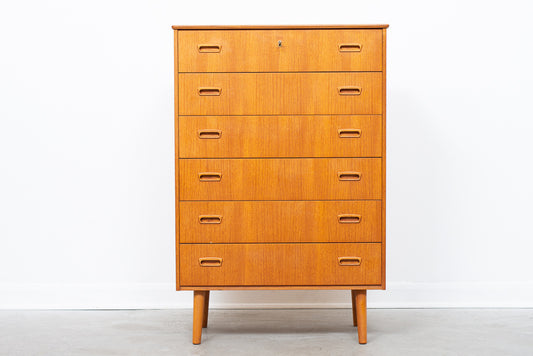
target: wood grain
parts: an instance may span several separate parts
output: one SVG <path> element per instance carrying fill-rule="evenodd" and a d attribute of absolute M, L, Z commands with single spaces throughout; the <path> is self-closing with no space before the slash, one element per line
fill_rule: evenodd
<path fill-rule="evenodd" d="M 304 158 L 302 159 L 183 159 L 179 161 L 180 196 L 181 200 L 333 200 L 356 199 L 380 199 L 382 191 L 381 186 L 381 158 L 333 158 L 329 159 L 321 158 Z M 220 181 L 200 181 L 199 176 L 201 172 L 217 173 L 221 175 Z M 360 174 L 360 180 L 340 180 L 338 174 L 342 172 L 352 172 Z"/>
<path fill-rule="evenodd" d="M 326 114 L 381 114 L 382 108 L 382 72 L 337 72 L 333 73 L 207 73 L 203 74 L 189 73 L 179 73 L 179 115 L 271 115 Z M 197 94 L 200 87 L 210 87 L 221 88 L 221 94 L 216 96 L 202 96 Z M 361 95 L 339 95 L 338 88 L 347 86 L 353 86 L 361 88 Z"/>
<path fill-rule="evenodd" d="M 367 294 L 366 290 L 356 290 L 356 305 L 357 323 L 359 343 L 362 344 L 367 344 L 367 305 L 366 298 Z"/>
<path fill-rule="evenodd" d="M 176 74 L 175 80 L 176 100 L 176 114 L 177 120 L 176 129 L 176 158 L 180 157 L 180 150 L 184 151 L 182 158 L 205 158 L 209 157 L 214 158 L 247 158 L 273 158 L 271 159 L 290 157 L 323 157 L 325 160 L 335 156 L 325 152 L 329 150 L 336 153 L 337 157 L 378 157 L 383 156 L 380 169 L 381 183 L 379 188 L 381 192 L 379 199 L 383 199 L 382 203 L 381 222 L 381 234 L 380 239 L 383 239 L 382 252 L 382 266 L 381 270 L 382 274 L 382 280 L 380 285 L 363 285 L 359 284 L 351 286 L 359 288 L 365 287 L 371 289 L 379 287 L 385 288 L 385 204 L 385 152 L 385 128 L 386 124 L 385 120 L 386 104 L 385 98 L 386 92 L 385 82 L 386 54 L 386 33 L 385 28 L 388 26 L 379 26 L 375 27 L 371 26 L 367 27 L 361 27 L 348 25 L 346 28 L 342 25 L 337 27 L 333 26 L 332 28 L 340 29 L 373 28 L 378 28 L 382 34 L 381 49 L 382 57 L 380 62 L 383 73 L 353 73 L 356 74 L 377 74 L 381 75 L 379 88 L 377 88 L 379 99 L 378 98 L 380 107 L 379 112 L 374 112 L 372 117 L 376 117 L 382 118 L 381 123 L 377 126 L 381 125 L 381 133 L 377 133 L 375 142 L 376 146 L 381 146 L 381 151 L 379 155 L 372 156 L 362 151 L 353 153 L 354 146 L 350 144 L 345 156 L 342 147 L 328 148 L 332 143 L 321 145 L 319 136 L 322 134 L 323 138 L 328 136 L 323 133 L 328 131 L 321 127 L 320 123 L 314 122 L 310 127 L 309 122 L 305 122 L 306 119 L 312 119 L 321 116 L 316 114 L 317 112 L 314 102 L 310 99 L 309 103 L 305 103 L 305 106 L 314 108 L 306 112 L 304 107 L 303 112 L 298 112 L 303 105 L 298 106 L 298 102 L 302 100 L 297 96 L 290 99 L 293 103 L 287 106 L 284 102 L 282 106 L 289 107 L 292 111 L 286 114 L 279 114 L 274 110 L 266 113 L 258 112 L 254 112 L 247 116 L 249 114 L 242 114 L 242 110 L 236 112 L 231 111 L 226 115 L 238 115 L 224 118 L 221 121 L 227 120 L 227 128 L 223 130 L 222 138 L 227 137 L 229 132 L 233 132 L 234 129 L 246 131 L 249 127 L 246 119 L 258 120 L 258 125 L 252 124 L 255 127 L 251 130 L 257 133 L 264 129 L 276 132 L 269 137 L 265 141 L 258 143 L 253 143 L 257 139 L 251 139 L 247 143 L 247 136 L 241 137 L 241 142 L 238 141 L 238 135 L 232 135 L 234 141 L 228 146 L 233 146 L 233 148 L 226 148 L 225 143 L 219 145 L 221 140 L 215 144 L 219 148 L 211 148 L 216 140 L 204 140 L 205 146 L 194 147 L 194 140 L 191 146 L 190 144 L 179 145 L 180 139 L 179 134 L 181 131 L 180 125 L 182 124 L 181 118 L 177 117 L 179 113 L 179 109 L 183 105 L 179 106 L 180 92 L 180 74 Z M 208 29 L 232 30 L 228 32 L 237 32 L 244 29 L 255 30 L 249 32 L 262 32 L 257 30 L 263 29 L 267 30 L 282 29 L 302 30 L 306 26 L 287 27 L 283 26 L 279 27 L 243 26 L 245 27 L 237 26 L 219 27 L 215 26 L 211 27 L 193 26 L 187 29 L 183 28 L 184 31 L 175 31 L 175 44 L 179 44 L 180 35 L 187 33 L 191 33 L 201 28 Z M 180 190 L 178 187 L 182 184 L 178 184 L 180 176 L 178 172 L 180 164 L 179 164 L 177 159 L 176 164 L 176 187 L 177 185 L 176 194 L 176 223 L 178 228 L 180 224 L 179 219 L 178 202 L 180 195 Z M 191 119 L 188 123 L 193 124 L 195 123 L 194 119 L 204 120 L 208 123 L 218 122 L 219 118 L 212 116 L 197 116 L 202 114 L 195 114 L 187 115 L 186 119 Z M 294 74 L 299 76 L 323 74 L 329 77 L 335 74 L 335 73 L 247 73 L 251 75 L 261 75 L 263 74 L 276 76 L 283 75 L 290 75 Z M 298 137 L 294 142 L 288 142 L 294 133 L 298 133 L 299 132 L 312 133 L 316 135 L 314 139 L 311 135 L 304 137 L 312 141 L 309 142 L 301 142 Z M 272 124 L 268 124 L 267 120 L 277 118 L 273 115 L 278 115 L 279 121 L 283 121 L 284 118 L 297 117 L 301 118 L 300 121 L 287 121 L 284 125 L 284 123 L 273 122 L 276 120 L 271 120 Z M 246 100 L 252 102 L 260 102 L 262 99 L 261 90 L 257 90 L 254 94 L 250 95 L 254 98 L 247 97 Z M 347 114 L 343 112 L 339 114 L 329 111 L 331 112 L 325 112 L 323 116 L 328 116 L 332 118 L 336 116 L 345 117 L 350 117 L 353 113 L 351 112 Z M 176 45 L 175 52 L 175 69 L 177 73 L 179 69 L 179 51 Z M 296 288 L 314 288 L 314 286 L 306 286 L 302 285 L 296 286 L 289 286 L 279 286 L 279 288 L 287 289 Z M 228 92 L 227 87 L 221 87 L 222 91 L 220 96 L 217 98 L 224 98 Z M 179 267 L 179 243 L 176 243 L 177 265 Z M 298 90 L 298 95 L 308 96 L 309 92 L 305 90 Z M 335 286 L 324 285 L 315 287 L 318 288 L 330 289 Z M 227 286 L 228 289 L 242 288 L 244 289 L 248 287 L 244 286 Z M 313 31 L 317 33 L 322 31 L 328 26 L 321 28 L 314 28 Z M 318 108 L 325 107 L 332 104 L 318 103 Z M 361 150 L 369 149 L 369 144 L 363 144 Z M 286 135 L 290 137 L 277 140 L 275 137 Z M 181 287 L 179 283 L 179 273 L 177 273 L 177 288 L 180 289 Z M 193 152 L 190 157 L 185 151 L 190 148 Z M 272 287 L 266 286 L 257 286 L 257 288 L 277 288 L 276 286 Z M 348 86 L 356 86 L 359 84 L 357 83 L 342 84 Z M 188 101 L 183 104 L 188 106 L 188 110 L 192 105 Z M 273 153 L 269 156 L 269 150 L 276 151 L 277 149 L 277 153 Z M 194 125 L 191 126 L 186 129 L 190 129 L 195 130 Z M 224 286 L 217 286 L 217 289 L 224 289 Z M 275 177 L 274 182 L 278 183 L 278 177 Z M 255 184 L 259 184 L 261 180 L 257 179 Z M 191 288 L 183 285 L 183 289 L 189 289 Z M 290 129 L 286 131 L 292 131 L 292 133 L 283 131 L 287 128 Z M 241 75 L 245 73 L 234 73 L 234 75 Z M 270 95 L 276 99 L 278 99 L 275 94 Z M 332 200 L 331 196 L 324 199 L 327 200 Z M 337 287 L 345 289 L 346 285 Z M 258 118 L 262 118 L 266 121 L 259 121 Z M 215 97 L 203 97 L 208 99 L 212 99 Z M 340 105 L 332 105 L 338 109 Z M 185 159 L 180 161 L 191 161 L 193 160 Z M 363 87 L 362 95 L 366 92 Z M 346 182 L 345 183 L 353 184 L 356 182 Z M 261 83 L 258 87 L 265 87 Z M 259 103 L 259 110 L 261 110 L 261 103 Z M 301 115 L 299 116 L 285 116 L 287 115 Z M 282 40 L 283 44 L 287 44 L 286 41 Z M 207 87 L 211 87 L 213 85 L 204 85 Z M 236 122 L 242 118 L 244 121 Z M 352 99 L 355 97 L 347 97 L 348 99 Z M 302 149 L 300 148 L 304 145 L 306 148 Z M 177 242 L 179 232 L 177 230 Z M 348 73 L 337 73 L 343 75 Z M 256 103 L 252 103 L 251 106 L 256 105 Z M 283 71 L 281 68 L 276 71 Z M 222 47 L 227 49 L 227 45 Z M 230 122 L 233 118 L 235 122 Z M 288 155 L 284 156 L 284 151 Z M 193 138 L 197 139 L 196 134 Z M 235 35 L 229 35 L 230 38 Z M 376 100 L 372 99 L 371 101 L 375 102 Z M 322 120 L 321 122 L 326 122 L 326 120 Z M 314 151 L 305 151 L 311 149 Z M 224 182 L 223 178 L 220 183 Z M 223 203 L 221 202 L 212 202 L 215 203 Z M 261 49 L 265 51 L 269 49 Z M 254 110 L 258 109 L 254 106 Z M 263 148 L 269 146 L 268 149 Z M 235 202 L 227 202 L 231 204 Z M 249 202 L 241 202 L 245 204 Z M 328 71 L 335 71 L 331 69 Z M 235 101 L 233 99 L 232 105 Z M 302 125 L 301 128 L 297 126 Z M 316 132 L 321 134 L 315 134 Z M 199 156 L 193 156 L 197 154 Z M 212 225 L 210 228 L 214 228 Z M 380 114 L 384 115 L 381 117 Z M 217 113 L 216 115 L 221 115 Z M 225 159 L 221 161 L 226 161 Z M 214 199 L 218 200 L 216 197 Z"/>
<path fill-rule="evenodd" d="M 336 244 L 182 244 L 181 251 L 180 267 L 182 271 L 182 285 L 187 286 L 229 286 L 256 285 L 260 286 L 269 285 L 351 285 L 358 284 L 373 285 L 380 284 L 381 278 L 381 245 L 377 243 L 350 243 Z M 203 257 L 219 257 L 224 261 L 220 267 L 203 267 L 199 265 L 198 260 Z M 342 256 L 356 256 L 361 258 L 361 264 L 357 266 L 340 266 L 337 259 Z"/>
<path fill-rule="evenodd" d="M 383 243 L 382 248 L 382 289 L 386 289 L 386 29 L 383 29 L 383 40 L 382 44 L 383 48 L 383 73 L 382 78 L 383 82 L 382 87 L 382 104 L 383 106 L 382 111 L 383 115 L 382 126 L 382 174 L 382 183 L 381 187 L 382 191 L 382 222 L 381 220 L 382 228 L 382 239 Z"/>
<path fill-rule="evenodd" d="M 244 30 L 212 30 L 184 31 L 180 33 L 179 52 L 179 72 L 278 72 L 321 71 L 381 71 L 382 29 L 366 30 L 325 30 L 321 31 L 311 30 L 281 30 L 277 29 L 252 31 Z M 361 46 L 359 51 L 341 52 L 338 47 L 343 44 L 357 44 Z M 217 51 L 209 51 L 203 52 L 198 49 L 200 45 L 217 47 Z"/>
<path fill-rule="evenodd" d="M 380 115 L 362 116 L 356 115 L 328 116 L 179 116 L 179 150 L 181 158 L 192 158 L 289 157 L 380 157 L 382 150 L 382 124 Z M 206 136 L 200 136 L 199 132 L 203 132 Z M 352 133 L 358 131 L 358 135 Z M 215 134 L 209 136 L 210 132 Z"/>
<path fill-rule="evenodd" d="M 203 315 L 202 328 L 207 328 L 208 324 L 208 319 L 209 305 L 210 291 L 206 291 L 204 299 L 204 306 Z"/>
<path fill-rule="evenodd" d="M 179 43 L 178 31 L 174 31 L 174 94 L 175 98 L 174 103 L 174 138 L 175 162 L 175 225 L 176 223 L 175 232 L 175 247 L 176 269 L 176 290 L 180 290 L 179 269 L 176 268 L 179 266 L 179 199 L 180 201 L 179 192 L 179 166 L 178 162 L 179 152 L 178 117 L 178 76 L 178 41 Z"/>
<path fill-rule="evenodd" d="M 252 243 L 281 242 L 285 243 L 306 242 L 381 242 L 381 201 L 220 201 L 216 202 L 207 201 L 205 202 L 180 202 L 180 214 L 181 218 L 180 229 L 181 243 Z M 221 217 L 221 222 L 217 224 L 201 224 L 198 218 L 203 215 L 216 215 Z M 359 222 L 347 223 L 340 223 L 337 217 L 342 214 L 355 214 L 360 216 Z"/>
<path fill-rule="evenodd" d="M 356 300 L 356 290 L 351 290 L 351 296 L 352 312 L 353 326 L 356 327 L 357 325 Z"/>
<path fill-rule="evenodd" d="M 205 299 L 208 292 L 204 291 L 199 291 L 195 290 L 193 296 L 193 335 L 192 339 L 194 344 L 200 344 L 202 335 L 202 327 L 204 318 L 205 308 Z"/>
<path fill-rule="evenodd" d="M 317 30 L 328 29 L 364 29 L 389 28 L 389 24 L 369 24 L 365 25 L 343 24 L 323 24 L 321 25 L 175 25 L 171 27 L 175 30 L 239 30 L 244 29 L 248 30 L 267 29 L 313 29 Z"/>
<path fill-rule="evenodd" d="M 181 286 L 180 290 L 186 290 L 190 291 L 199 290 L 216 290 L 220 291 L 225 290 L 249 290 L 247 291 L 256 290 L 352 290 L 356 289 L 363 290 L 382 290 L 381 284 L 371 285 L 366 284 L 362 285 L 295 285 L 291 286 L 285 285 L 275 285 L 261 286 L 257 285 L 249 286 Z"/>

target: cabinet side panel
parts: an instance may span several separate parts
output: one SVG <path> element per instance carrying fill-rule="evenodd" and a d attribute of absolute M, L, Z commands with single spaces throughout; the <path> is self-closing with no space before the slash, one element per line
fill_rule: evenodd
<path fill-rule="evenodd" d="M 383 29 L 382 46 L 383 44 L 382 57 L 383 64 L 382 65 L 382 105 L 383 105 L 382 112 L 382 182 L 382 217 L 381 221 L 382 225 L 382 256 L 381 260 L 382 266 L 381 270 L 382 276 L 381 280 L 382 288 L 386 289 L 386 29 Z"/>
<path fill-rule="evenodd" d="M 180 290 L 179 259 L 179 170 L 178 158 L 179 156 L 178 113 L 178 30 L 174 30 L 174 100 L 175 108 L 174 119 L 175 141 L 175 217 L 176 229 L 175 244 L 176 254 L 175 252 L 176 260 L 176 290 Z"/>

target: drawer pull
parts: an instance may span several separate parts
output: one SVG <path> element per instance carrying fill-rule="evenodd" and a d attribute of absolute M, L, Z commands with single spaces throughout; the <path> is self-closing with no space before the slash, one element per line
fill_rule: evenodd
<path fill-rule="evenodd" d="M 220 96 L 221 94 L 221 88 L 213 87 L 202 87 L 198 88 L 198 94 L 201 96 Z"/>
<path fill-rule="evenodd" d="M 338 222 L 344 224 L 357 224 L 361 222 L 361 215 L 355 214 L 342 214 L 338 215 Z"/>
<path fill-rule="evenodd" d="M 361 136 L 361 130 L 359 129 L 339 129 L 338 132 L 339 137 L 342 138 L 360 138 Z"/>
<path fill-rule="evenodd" d="M 347 43 L 343 44 L 339 44 L 339 51 L 342 52 L 361 52 L 362 48 L 362 45 L 357 43 Z"/>
<path fill-rule="evenodd" d="M 359 257 L 338 257 L 338 262 L 340 266 L 360 266 L 361 262 L 361 258 Z"/>
<path fill-rule="evenodd" d="M 222 258 L 214 257 L 206 257 L 202 258 L 199 258 L 199 263 L 201 267 L 220 267 L 222 264 Z"/>
<path fill-rule="evenodd" d="M 220 215 L 200 215 L 199 218 L 199 223 L 202 224 L 221 224 L 222 218 L 222 216 Z"/>
<path fill-rule="evenodd" d="M 201 53 L 219 53 L 221 50 L 221 45 L 213 44 L 199 44 L 198 47 L 198 51 Z"/>
<path fill-rule="evenodd" d="M 359 172 L 338 172 L 338 177 L 340 181 L 360 181 L 361 179 L 361 173 Z"/>
<path fill-rule="evenodd" d="M 350 96 L 356 96 L 361 95 L 362 89 L 361 87 L 353 86 L 345 86 L 341 87 L 338 87 L 338 93 L 339 95 Z"/>
<path fill-rule="evenodd" d="M 198 137 L 201 139 L 219 139 L 221 136 L 222 131 L 221 130 L 209 129 L 205 129 L 203 130 L 199 130 L 198 133 Z"/>
<path fill-rule="evenodd" d="M 223 174 L 216 172 L 201 172 L 203 173 L 199 173 L 199 180 L 205 182 L 216 182 L 221 181 L 221 175 Z"/>

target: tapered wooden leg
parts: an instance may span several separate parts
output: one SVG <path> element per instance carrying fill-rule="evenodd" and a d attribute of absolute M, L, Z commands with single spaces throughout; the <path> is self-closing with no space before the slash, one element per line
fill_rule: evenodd
<path fill-rule="evenodd" d="M 209 302 L 210 291 L 206 291 L 204 302 L 203 319 L 202 327 L 205 328 L 207 328 L 208 322 Z"/>
<path fill-rule="evenodd" d="M 204 317 L 204 311 L 205 305 L 206 291 L 194 291 L 193 320 L 193 344 L 201 344 L 202 328 Z"/>
<path fill-rule="evenodd" d="M 353 317 L 353 326 L 355 327 L 357 326 L 357 322 L 356 305 L 356 290 L 351 290 L 352 311 Z"/>
<path fill-rule="evenodd" d="M 357 323 L 359 343 L 362 344 L 367 344 L 367 315 L 366 298 L 366 294 L 367 294 L 366 290 L 356 290 L 356 305 Z"/>

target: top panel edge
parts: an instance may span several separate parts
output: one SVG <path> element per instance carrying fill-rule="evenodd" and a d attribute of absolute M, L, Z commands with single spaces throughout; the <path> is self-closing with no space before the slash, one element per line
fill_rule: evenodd
<path fill-rule="evenodd" d="M 172 26 L 172 29 L 177 30 L 242 30 L 283 29 L 380 29 L 378 28 L 385 29 L 390 26 L 387 24 L 375 24 L 371 25 L 214 25 L 210 26 L 206 25 L 176 25 Z"/>

